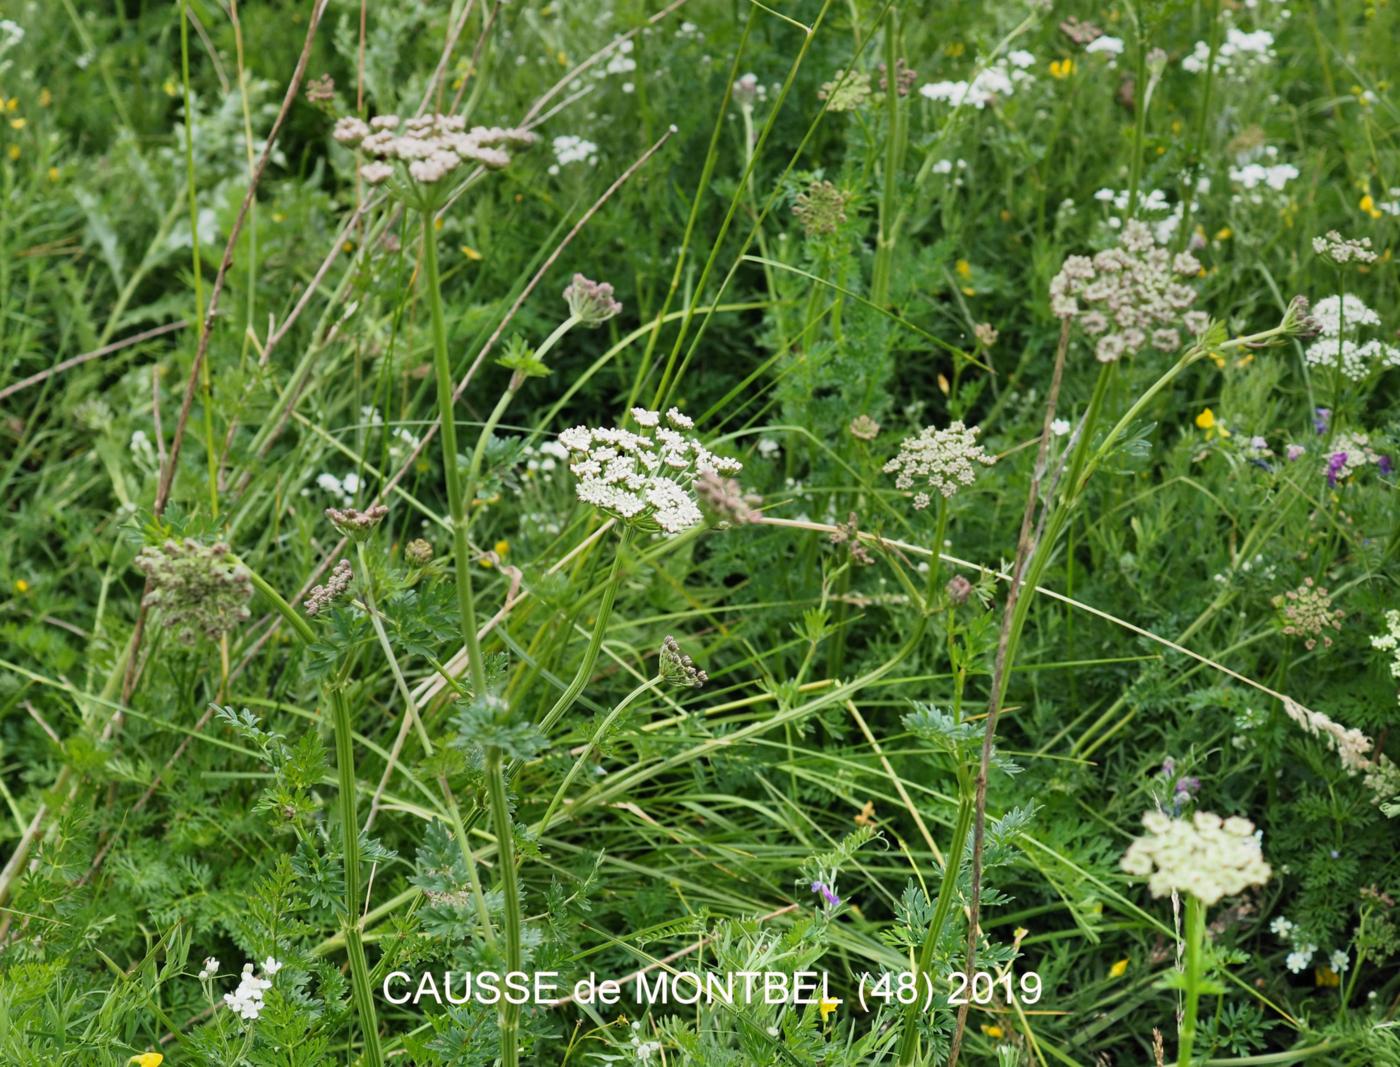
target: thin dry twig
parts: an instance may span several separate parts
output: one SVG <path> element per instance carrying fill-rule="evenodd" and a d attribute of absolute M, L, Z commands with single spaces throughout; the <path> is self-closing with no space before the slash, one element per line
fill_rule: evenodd
<path fill-rule="evenodd" d="M 0 389 L 0 401 L 10 396 L 79 365 L 151 339 L 182 329 L 188 325 L 184 320 L 161 325 L 108 344 L 97 349 L 60 362 L 27 378 Z"/>

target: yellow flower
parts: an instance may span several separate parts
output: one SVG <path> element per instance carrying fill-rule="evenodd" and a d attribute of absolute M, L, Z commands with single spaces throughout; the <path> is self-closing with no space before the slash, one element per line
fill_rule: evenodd
<path fill-rule="evenodd" d="M 1232 231 L 1230 227 L 1226 226 L 1217 231 L 1215 238 L 1216 241 L 1224 241 L 1230 239 L 1232 235 Z"/>
<path fill-rule="evenodd" d="M 1315 969 L 1315 985 L 1321 987 L 1333 986 L 1334 987 L 1340 986 L 1340 975 L 1329 967 L 1325 966 L 1320 966 Z"/>
<path fill-rule="evenodd" d="M 965 286 L 962 289 L 963 294 L 970 297 L 976 295 L 976 291 L 973 287 Z"/>
<path fill-rule="evenodd" d="M 504 558 L 509 553 L 509 541 L 502 539 L 497 541 L 493 547 L 496 554 L 500 557 Z"/>
<path fill-rule="evenodd" d="M 1004 1036 L 1004 1032 L 1002 1028 L 996 1025 L 983 1024 L 981 1027 L 982 1032 L 987 1036 L 994 1039 L 999 1039 Z"/>
<path fill-rule="evenodd" d="M 853 820 L 856 825 L 861 826 L 869 826 L 875 824 L 874 811 L 874 805 L 873 801 L 868 800 L 864 805 L 859 813 L 855 815 Z"/>
<path fill-rule="evenodd" d="M 271 216 L 273 222 L 279 224 L 285 221 L 286 217 L 285 214 L 279 211 L 274 211 Z"/>
<path fill-rule="evenodd" d="M 955 41 L 946 45 L 944 49 L 944 54 L 953 58 L 959 57 L 965 53 L 966 46 L 963 42 Z"/>
<path fill-rule="evenodd" d="M 568 59 L 566 53 L 560 49 L 556 54 L 556 59 L 560 66 L 568 67 Z"/>
<path fill-rule="evenodd" d="M 29 583 L 23 579 L 17 579 L 14 583 L 14 588 L 17 593 L 24 594 L 28 592 L 30 588 Z"/>
<path fill-rule="evenodd" d="M 17 161 L 21 155 L 21 151 L 18 145 L 10 145 L 7 151 L 8 158 L 12 161 Z"/>
<path fill-rule="evenodd" d="M 465 257 L 473 262 L 482 260 L 482 254 L 473 247 L 466 245 L 461 245 L 460 250 Z"/>
<path fill-rule="evenodd" d="M 20 102 L 17 96 L 9 99 L 6 105 L 6 110 L 10 112 L 17 111 L 20 105 Z"/>
<path fill-rule="evenodd" d="M 1205 408 L 1195 419 L 1195 425 L 1204 431 L 1207 439 L 1217 435 L 1224 439 L 1231 436 L 1223 421 L 1217 420 L 1211 408 Z"/>
<path fill-rule="evenodd" d="M 1376 207 L 1373 197 L 1369 193 L 1362 196 L 1359 203 L 1359 207 L 1362 212 L 1368 215 L 1373 219 L 1381 218 L 1383 213 Z"/>
<path fill-rule="evenodd" d="M 486 568 L 490 568 L 496 565 L 496 563 L 503 561 L 509 550 L 509 542 L 504 539 L 500 539 L 493 545 L 492 552 L 483 556 L 480 561 L 481 565 Z"/>
<path fill-rule="evenodd" d="M 969 279 L 972 273 L 972 269 L 968 260 L 964 259 L 958 259 L 955 264 L 955 270 L 958 275 L 965 279 Z"/>
<path fill-rule="evenodd" d="M 1129 963 L 1129 959 L 1123 959 L 1116 962 L 1110 967 L 1109 974 L 1109 978 L 1117 978 L 1122 976 L 1128 968 Z"/>
<path fill-rule="evenodd" d="M 1182 121 L 1179 119 L 1173 119 L 1170 125 L 1171 132 L 1175 135 L 1180 135 L 1183 131 L 1184 127 Z"/>
<path fill-rule="evenodd" d="M 17 117 L 10 120 L 9 124 L 12 129 L 21 130 L 27 125 L 27 120 L 22 117 Z"/>
<path fill-rule="evenodd" d="M 835 998 L 822 998 L 819 1002 L 819 1009 L 822 1021 L 826 1021 L 831 1014 L 835 1013 L 841 1001 Z"/>
<path fill-rule="evenodd" d="M 1052 61 L 1049 67 L 1049 71 L 1053 78 L 1062 80 L 1069 77 L 1073 73 L 1074 67 L 1074 61 L 1070 58 L 1065 58 L 1061 60 Z"/>
<path fill-rule="evenodd" d="M 47 172 L 47 176 L 50 181 L 55 183 L 59 181 L 61 176 L 59 168 L 55 167 L 50 167 Z"/>
<path fill-rule="evenodd" d="M 156 1052 L 148 1052 L 130 1057 L 127 1064 L 134 1064 L 138 1067 L 160 1067 L 164 1059 L 163 1054 Z"/>
<path fill-rule="evenodd" d="M 352 253 L 355 248 L 354 242 L 350 240 L 346 240 L 342 246 L 343 252 L 348 253 Z"/>
<path fill-rule="evenodd" d="M 48 88 L 41 88 L 38 98 L 38 105 L 42 108 L 46 108 L 50 106 L 52 102 L 52 94 Z"/>
<path fill-rule="evenodd" d="M 1003 207 L 999 213 L 999 218 L 1004 222 L 1009 222 L 1012 217 L 1012 213 Z"/>
<path fill-rule="evenodd" d="M 179 87 L 173 79 L 167 78 L 161 88 L 167 96 L 174 97 L 179 93 Z"/>

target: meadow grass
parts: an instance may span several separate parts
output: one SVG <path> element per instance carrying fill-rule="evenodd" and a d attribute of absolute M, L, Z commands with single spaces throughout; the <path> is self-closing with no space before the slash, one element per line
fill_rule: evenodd
<path fill-rule="evenodd" d="M 1392 47 L 1400 18 L 1388 0 L 943 4 L 872 0 L 384 3 L 17 3 L 0 15 L 0 1054 L 4 1064 L 997 1064 L 1400 1064 L 1396 721 L 1400 667 L 1396 237 L 1400 184 Z M 826 975 L 823 997 L 643 1004 L 638 985 L 684 974 Z M 557 990 L 524 1001 L 402 997 L 448 974 L 556 973 Z M 575 982 L 628 979 L 617 1001 L 589 1000 Z"/>

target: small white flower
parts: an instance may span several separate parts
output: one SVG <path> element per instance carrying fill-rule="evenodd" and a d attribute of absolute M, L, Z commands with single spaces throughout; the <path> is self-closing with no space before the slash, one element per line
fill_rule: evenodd
<path fill-rule="evenodd" d="M 1050 429 L 1051 433 L 1057 437 L 1062 437 L 1069 433 L 1071 429 L 1071 424 L 1068 420 L 1061 418 L 1057 418 L 1051 422 Z"/>
<path fill-rule="evenodd" d="M 1308 967 L 1311 963 L 1316 950 L 1316 945 L 1309 944 L 1300 947 L 1289 953 L 1285 960 L 1285 965 L 1291 973 L 1299 973 Z"/>
<path fill-rule="evenodd" d="M 1272 933 L 1282 939 L 1288 939 L 1295 928 L 1294 924 L 1284 916 L 1278 916 L 1272 920 L 1269 927 Z"/>
<path fill-rule="evenodd" d="M 1347 952 L 1343 950 L 1335 950 L 1329 954 L 1329 965 L 1331 969 L 1339 975 L 1345 972 L 1349 966 L 1349 960 Z"/>

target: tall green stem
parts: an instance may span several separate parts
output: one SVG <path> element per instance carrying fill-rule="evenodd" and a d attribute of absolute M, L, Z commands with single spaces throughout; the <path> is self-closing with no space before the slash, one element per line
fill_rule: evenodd
<path fill-rule="evenodd" d="M 504 932 L 507 972 L 519 972 L 522 966 L 520 900 L 515 865 L 515 853 L 512 826 L 500 749 L 492 745 L 487 749 L 485 759 L 487 786 L 497 847 L 499 882 L 503 899 Z M 500 1043 L 502 1067 L 517 1067 L 519 1062 L 518 1033 L 519 1005 L 508 1003 L 503 998 L 500 1015 Z"/>
<path fill-rule="evenodd" d="M 1179 1041 L 1178 1067 L 1190 1067 L 1197 1026 L 1199 1000 L 1203 978 L 1203 945 L 1205 933 L 1205 911 L 1203 903 L 1192 895 L 1187 895 L 1185 901 L 1185 928 L 1186 940 L 1185 963 L 1185 1008 L 1180 1028 Z"/>
<path fill-rule="evenodd" d="M 538 724 L 540 730 L 546 734 L 562 717 L 578 698 L 596 663 L 619 583 L 623 556 L 629 540 L 630 530 L 623 525 L 608 579 L 603 589 L 602 596 L 589 644 L 571 682 Z"/>
<path fill-rule="evenodd" d="M 927 973 L 951 909 L 974 810 L 974 798 L 965 771 L 959 768 L 959 807 L 951 838 L 945 855 L 943 875 L 929 928 L 916 960 L 914 974 L 918 977 Z M 910 1067 L 917 1062 L 919 1051 L 919 1031 L 917 1021 L 921 1010 L 922 998 L 918 998 L 906 1008 L 897 1063 L 902 1067 Z"/>
<path fill-rule="evenodd" d="M 536 831 L 540 832 L 549 825 L 552 816 L 559 806 L 568 790 L 616 720 L 642 693 L 655 686 L 661 679 L 659 675 L 645 681 L 633 690 L 606 715 L 596 728 L 591 739 L 568 772 L 548 805 L 544 814 L 536 823 Z"/>
<path fill-rule="evenodd" d="M 444 466 L 453 536 L 454 565 L 463 639 L 467 651 L 472 691 L 479 696 L 485 690 L 485 669 L 477 633 L 463 486 L 459 477 L 457 445 L 453 398 L 454 387 L 447 347 L 446 329 L 441 295 L 433 210 L 426 207 L 422 213 L 425 275 L 434 347 L 434 362 Z"/>
<path fill-rule="evenodd" d="M 369 971 L 361 936 L 360 919 L 361 905 L 359 824 L 357 814 L 357 787 L 349 706 L 342 684 L 328 685 L 326 693 L 331 705 L 335 740 L 338 779 L 339 809 L 342 833 L 342 857 L 344 876 L 345 937 L 352 982 L 352 996 L 360 1019 L 366 1062 L 372 1067 L 381 1067 L 383 1060 Z"/>

